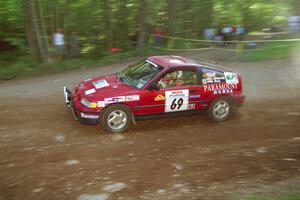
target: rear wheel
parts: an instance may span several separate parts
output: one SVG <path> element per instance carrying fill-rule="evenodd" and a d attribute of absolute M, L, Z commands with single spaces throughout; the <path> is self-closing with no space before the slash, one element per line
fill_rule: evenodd
<path fill-rule="evenodd" d="M 208 111 L 208 115 L 211 120 L 219 122 L 227 120 L 232 114 L 233 112 L 234 105 L 232 101 L 228 98 L 219 98 L 215 100 L 214 100 L 210 106 L 209 110 Z"/>
<path fill-rule="evenodd" d="M 101 117 L 101 124 L 106 131 L 113 133 L 118 133 L 127 130 L 130 125 L 132 121 L 132 115 L 130 110 L 127 106 L 118 104 L 114 105 L 112 105 L 105 109 L 102 114 Z"/>

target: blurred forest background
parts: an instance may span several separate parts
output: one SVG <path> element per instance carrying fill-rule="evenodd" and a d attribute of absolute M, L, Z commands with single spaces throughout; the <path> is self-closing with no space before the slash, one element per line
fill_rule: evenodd
<path fill-rule="evenodd" d="M 146 49 L 151 43 L 155 29 L 159 27 L 162 35 L 184 38 L 197 39 L 203 39 L 203 30 L 210 27 L 220 27 L 226 24 L 245 27 L 248 33 L 259 32 L 263 29 L 274 26 L 286 28 L 288 16 L 295 15 L 300 15 L 300 0 L 138 0 L 21 0 L 0 0 L 0 71 L 0 76 L 23 70 L 25 65 L 31 66 L 35 63 L 49 64 L 54 51 L 53 42 L 53 35 L 58 28 L 62 28 L 66 43 L 66 53 L 70 42 L 71 34 L 75 31 L 78 39 L 78 57 L 83 58 L 104 58 L 112 54 L 110 50 L 117 47 L 127 56 L 131 56 L 125 52 L 141 52 Z M 28 70 L 36 71 L 29 66 Z"/>

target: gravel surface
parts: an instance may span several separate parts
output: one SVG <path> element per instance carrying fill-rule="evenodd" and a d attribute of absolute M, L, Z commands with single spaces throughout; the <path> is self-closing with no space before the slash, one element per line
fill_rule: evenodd
<path fill-rule="evenodd" d="M 248 63 L 222 60 L 226 55 L 219 54 L 215 57 L 210 56 L 211 52 L 194 52 L 189 56 L 216 59 L 220 63 L 237 70 L 242 74 L 247 101 L 230 120 L 222 123 L 213 123 L 203 114 L 186 117 L 187 116 L 140 121 L 127 132 L 123 134 L 107 134 L 98 126 L 82 125 L 73 119 L 70 111 L 63 103 L 62 87 L 66 85 L 72 87 L 78 82 L 91 76 L 116 72 L 127 66 L 131 61 L 99 68 L 83 69 L 67 73 L 0 83 L 0 199 L 7 200 L 13 199 L 32 200 L 38 199 L 47 200 L 76 199 L 80 200 L 133 199 L 216 199 L 241 199 L 252 193 L 270 192 L 273 186 L 277 192 L 300 192 L 300 59 L 257 62 Z"/>

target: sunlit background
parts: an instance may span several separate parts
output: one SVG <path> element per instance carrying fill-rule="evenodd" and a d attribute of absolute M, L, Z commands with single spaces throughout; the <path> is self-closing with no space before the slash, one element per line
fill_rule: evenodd
<path fill-rule="evenodd" d="M 142 55 L 166 53 L 204 48 L 223 48 L 242 52 L 234 58 L 249 60 L 260 60 L 275 56 L 281 58 L 289 57 L 292 50 L 298 42 L 282 41 L 268 43 L 264 42 L 258 43 L 254 40 L 278 40 L 296 38 L 299 33 L 300 2 L 296 0 L 166 0 L 142 0 L 138 1 L 132 0 L 117 1 L 113 0 L 88 0 L 84 1 L 78 0 L 0 0 L 0 60 L 0 79 L 10 79 L 19 75 L 38 73 L 45 70 L 59 71 L 84 65 L 92 65 L 105 60 L 111 61 L 138 55 Z M 57 51 L 52 39 L 59 28 L 64 37 L 63 56 L 57 56 Z M 228 34 L 221 31 L 227 27 L 232 27 L 232 32 Z M 256 52 L 243 51 L 248 48 L 261 50 Z M 224 40 L 237 41 L 250 41 L 225 43 Z M 64 60 L 58 64 L 54 62 Z"/>

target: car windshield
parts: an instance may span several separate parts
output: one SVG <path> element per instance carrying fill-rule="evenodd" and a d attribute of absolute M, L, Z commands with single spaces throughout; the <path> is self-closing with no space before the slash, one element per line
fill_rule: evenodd
<path fill-rule="evenodd" d="M 163 68 L 147 60 L 145 61 L 144 59 L 144 61 L 136 63 L 123 70 L 122 72 L 118 73 L 118 75 L 119 79 L 125 83 L 138 89 L 142 88 L 156 75 L 160 72 Z"/>

